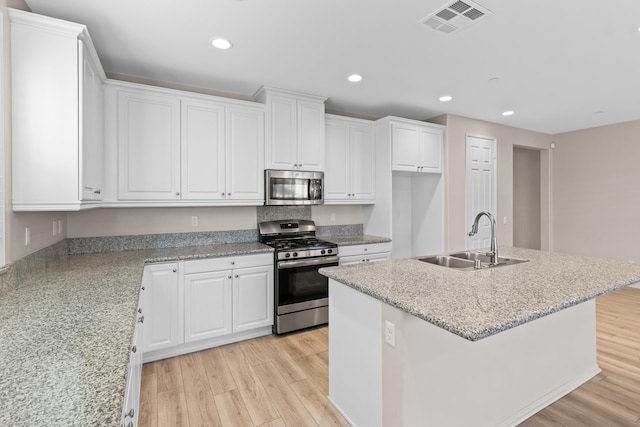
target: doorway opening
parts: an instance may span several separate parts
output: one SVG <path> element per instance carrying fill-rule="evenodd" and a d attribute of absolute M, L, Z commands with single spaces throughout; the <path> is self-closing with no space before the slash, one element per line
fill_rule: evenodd
<path fill-rule="evenodd" d="M 542 245 L 541 238 L 542 219 L 541 214 L 541 154 L 539 150 L 514 146 L 513 151 L 513 246 L 540 250 Z"/>

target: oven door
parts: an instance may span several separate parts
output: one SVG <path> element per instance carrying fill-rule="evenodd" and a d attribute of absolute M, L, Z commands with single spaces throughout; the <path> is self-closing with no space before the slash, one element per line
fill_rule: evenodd
<path fill-rule="evenodd" d="M 277 262 L 277 276 L 275 294 L 276 313 L 280 315 L 328 305 L 328 278 L 319 273 L 318 269 L 324 267 L 338 266 L 340 257 L 334 256 L 300 260 L 282 261 Z"/>

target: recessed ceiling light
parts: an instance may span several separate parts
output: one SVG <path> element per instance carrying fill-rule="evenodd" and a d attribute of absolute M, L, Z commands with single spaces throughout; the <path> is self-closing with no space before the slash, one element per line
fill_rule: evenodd
<path fill-rule="evenodd" d="M 511 110 L 507 110 L 502 113 L 503 116 L 510 116 L 515 114 L 515 111 Z"/>
<path fill-rule="evenodd" d="M 452 100 L 453 99 L 451 95 L 444 95 L 439 98 L 439 101 L 443 102 L 447 102 Z"/>
<path fill-rule="evenodd" d="M 216 38 L 211 41 L 211 44 L 215 47 L 219 49 L 224 50 L 228 49 L 232 47 L 232 43 L 229 41 L 223 38 Z"/>
<path fill-rule="evenodd" d="M 358 82 L 362 81 L 363 77 L 361 75 L 357 74 L 353 74 L 349 76 L 348 77 L 348 81 L 353 82 Z"/>

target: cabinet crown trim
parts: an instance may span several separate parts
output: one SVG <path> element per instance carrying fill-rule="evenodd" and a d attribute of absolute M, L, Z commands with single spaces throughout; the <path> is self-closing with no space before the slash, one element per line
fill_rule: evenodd
<path fill-rule="evenodd" d="M 416 125 L 421 126 L 427 126 L 436 129 L 445 129 L 446 126 L 438 124 L 425 121 L 416 120 L 410 119 L 394 116 L 387 116 L 382 118 L 375 121 L 375 123 L 388 123 L 397 122 Z"/>
<path fill-rule="evenodd" d="M 304 99 L 319 102 L 325 102 L 328 98 L 324 96 L 317 95 L 298 92 L 290 90 L 277 88 L 269 86 L 262 86 L 252 97 L 258 102 L 265 102 L 267 95 L 278 95 L 290 97 L 294 97 L 300 99 Z"/>

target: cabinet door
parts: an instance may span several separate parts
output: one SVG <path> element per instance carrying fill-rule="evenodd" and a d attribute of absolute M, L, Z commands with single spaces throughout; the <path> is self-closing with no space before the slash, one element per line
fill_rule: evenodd
<path fill-rule="evenodd" d="M 232 333 L 232 270 L 184 275 L 185 297 L 185 343 Z"/>
<path fill-rule="evenodd" d="M 262 205 L 264 198 L 264 111 L 257 109 L 234 107 L 227 107 L 227 175 L 226 179 L 227 199 L 249 201 L 255 201 Z"/>
<path fill-rule="evenodd" d="M 390 252 L 386 252 L 382 253 L 376 253 L 370 254 L 366 256 L 366 261 L 369 262 L 374 262 L 390 260 L 391 256 Z"/>
<path fill-rule="evenodd" d="M 442 130 L 423 129 L 421 132 L 421 147 L 422 151 L 421 155 L 422 161 L 421 167 L 421 172 L 427 172 L 438 173 L 442 172 Z"/>
<path fill-rule="evenodd" d="M 271 169 L 278 169 L 289 170 L 294 169 L 297 162 L 297 104 L 295 99 L 287 97 L 275 95 L 269 96 L 269 134 L 267 139 L 266 168 Z"/>
<path fill-rule="evenodd" d="M 402 171 L 417 172 L 421 162 L 422 154 L 420 150 L 421 133 L 421 129 L 417 127 L 402 123 L 392 123 L 392 147 L 393 153 L 392 166 L 392 170 Z"/>
<path fill-rule="evenodd" d="M 351 189 L 352 199 L 362 202 L 375 202 L 375 147 L 373 126 L 358 125 L 352 124 L 350 131 L 350 142 L 351 152 L 350 161 Z"/>
<path fill-rule="evenodd" d="M 324 171 L 325 161 L 325 146 L 324 103 L 299 100 L 297 102 L 297 159 L 298 169 L 309 171 Z"/>
<path fill-rule="evenodd" d="M 79 193 L 82 201 L 102 200 L 103 179 L 103 149 L 104 145 L 103 136 L 103 91 L 102 82 L 98 74 L 97 67 L 93 62 L 86 46 L 83 42 L 79 41 L 78 47 L 81 67 L 80 73 L 81 79 L 79 87 L 81 92 L 80 125 L 80 133 L 81 137 L 79 146 L 80 152 L 79 160 L 80 164 L 80 186 Z"/>
<path fill-rule="evenodd" d="M 261 327 L 269 326 L 273 325 L 274 298 L 273 277 L 273 266 L 258 267 L 239 269 L 234 270 L 233 283 L 233 332 L 239 332 Z"/>
<path fill-rule="evenodd" d="M 183 324 L 182 320 L 183 304 L 177 271 L 178 267 L 177 263 L 170 263 L 166 264 L 152 264 L 145 267 L 145 289 L 143 293 L 144 305 L 144 352 L 165 348 L 173 347 L 183 342 Z"/>
<path fill-rule="evenodd" d="M 172 200 L 179 199 L 180 165 L 180 100 L 173 97 L 140 91 L 127 91 L 118 92 L 118 169 L 119 187 L 118 198 L 122 200 Z"/>
<path fill-rule="evenodd" d="M 188 200 L 217 200 L 226 198 L 226 192 L 225 181 L 226 177 L 225 144 L 225 106 L 214 103 L 191 101 L 182 101 L 181 112 L 181 132 L 182 136 L 181 153 L 181 198 Z"/>
<path fill-rule="evenodd" d="M 360 254 L 362 255 L 340 256 L 339 263 L 340 266 L 351 265 L 366 262 L 366 259 L 364 254 Z"/>
<path fill-rule="evenodd" d="M 345 121 L 327 118 L 325 123 L 326 155 L 326 165 L 324 177 L 325 202 L 340 201 L 348 200 L 351 192 L 350 173 L 349 167 L 350 163 L 349 137 L 350 127 Z"/>

